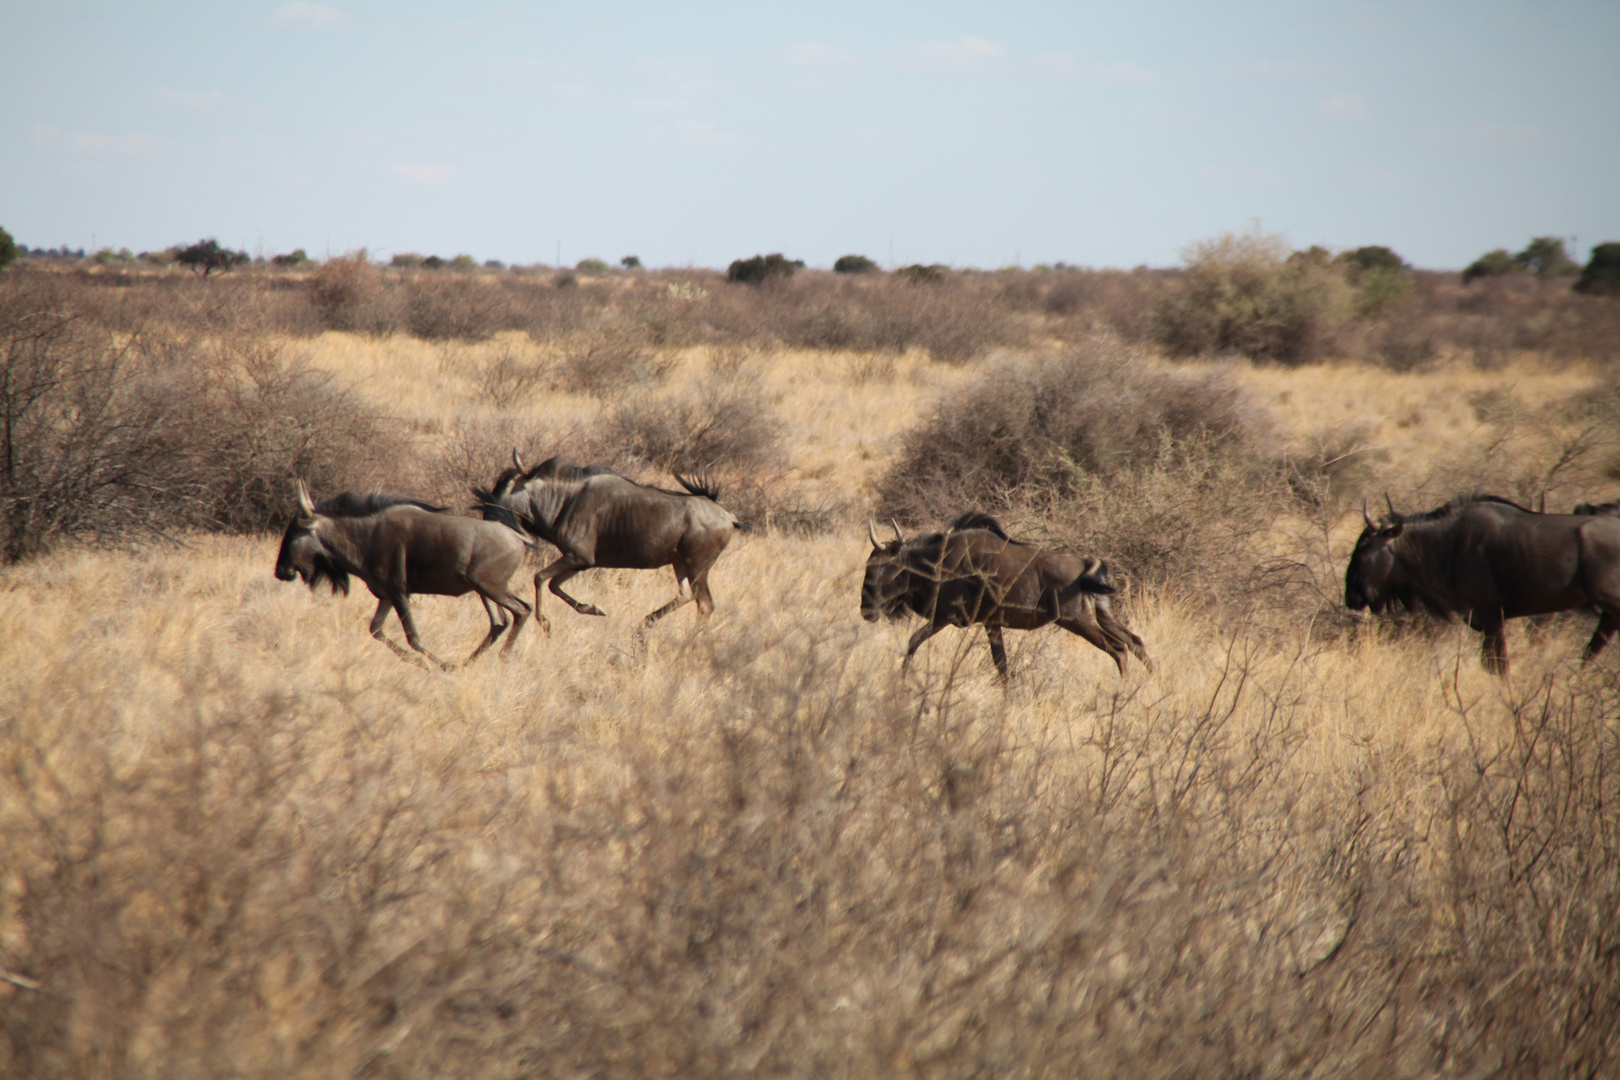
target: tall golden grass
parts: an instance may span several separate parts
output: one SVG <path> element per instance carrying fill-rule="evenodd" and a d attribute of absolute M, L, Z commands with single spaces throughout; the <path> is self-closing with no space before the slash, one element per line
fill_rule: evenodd
<path fill-rule="evenodd" d="M 1056 630 L 1010 636 L 1013 685 L 998 688 L 981 633 L 940 634 L 901 672 L 906 624 L 862 624 L 856 598 L 868 541 L 854 513 L 831 533 L 764 531 L 735 541 L 711 576 L 718 609 L 705 627 L 684 611 L 641 633 L 638 618 L 673 594 L 668 572 L 595 571 L 575 581 L 610 617 L 557 616 L 550 638 L 528 630 L 514 657 L 445 676 L 405 666 L 365 634 L 369 600 L 318 595 L 271 577 L 276 539 L 195 534 L 121 547 L 69 547 L 0 572 L 0 1074 L 36 1077 L 770 1075 L 1414 1076 L 1612 1074 L 1620 1050 L 1619 657 L 1576 666 L 1589 617 L 1513 626 L 1511 681 L 1480 670 L 1476 635 L 1462 627 L 1333 625 L 1201 607 L 1198 588 L 1129 591 L 1120 605 L 1158 664 L 1119 678 L 1104 655 Z M 1594 373 L 1526 364 L 1488 373 L 1462 366 L 1406 375 L 1357 366 L 1233 370 L 1293 454 L 1337 430 L 1366 451 L 1365 489 L 1439 502 L 1457 482 L 1543 473 Z M 810 488 L 858 509 L 937 395 L 959 392 L 981 369 L 938 366 L 923 357 L 778 350 L 721 357 L 784 425 L 780 486 Z M 500 338 L 456 347 L 325 334 L 306 359 L 384 406 L 430 448 L 481 430 L 541 441 L 607 408 L 586 395 L 544 385 L 520 406 L 489 401 L 465 371 L 530 343 Z M 1267 542 L 1314 563 L 1328 590 L 1359 527 L 1359 505 L 1341 498 L 1282 523 Z M 467 600 L 421 598 L 416 617 L 431 649 L 449 655 L 481 638 L 483 614 Z M 678 350 L 654 397 L 714 376 L 715 355 Z"/>

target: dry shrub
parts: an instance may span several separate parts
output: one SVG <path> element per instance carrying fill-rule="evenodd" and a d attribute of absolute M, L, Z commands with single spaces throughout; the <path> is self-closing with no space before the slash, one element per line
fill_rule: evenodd
<path fill-rule="evenodd" d="M 481 398 L 500 409 L 512 409 L 524 405 L 540 392 L 552 386 L 551 366 L 542 360 L 523 354 L 509 346 L 503 346 L 492 352 L 479 366 L 473 378 Z"/>
<path fill-rule="evenodd" d="M 159 327 L 146 334 L 116 335 L 79 312 L 53 282 L 15 278 L 0 284 L 0 516 L 0 560 L 12 561 L 37 553 L 59 539 L 74 536 L 111 537 L 134 530 L 157 531 L 196 526 L 236 531 L 269 528 L 284 516 L 292 477 L 301 475 L 318 488 L 374 484 L 385 461 L 397 468 L 410 457 L 373 412 L 333 385 L 330 377 L 286 358 L 283 347 L 265 336 L 195 338 Z"/>
<path fill-rule="evenodd" d="M 398 298 L 385 280 L 383 272 L 370 261 L 364 250 L 346 256 L 329 259 L 311 276 L 309 284 L 310 301 L 327 329 L 378 335 L 392 334 L 399 324 Z"/>
<path fill-rule="evenodd" d="M 940 402 L 930 417 L 905 436 L 899 458 L 877 484 L 877 512 L 919 525 L 936 523 L 973 508 L 994 512 L 1032 539 L 1106 557 L 1123 573 L 1175 593 L 1196 593 L 1201 603 L 1229 604 L 1236 613 L 1276 599 L 1264 590 L 1280 572 L 1274 561 L 1261 557 L 1255 543 L 1296 500 L 1289 487 L 1289 472 L 1272 459 L 1264 420 L 1220 374 L 1197 374 L 1149 364 L 1113 338 L 1095 338 L 1053 357 L 1006 360 Z M 1280 574 L 1291 588 L 1300 584 L 1293 575 Z"/>
<path fill-rule="evenodd" d="M 746 378 L 726 379 L 710 374 L 674 395 L 656 396 L 645 393 L 633 396 L 606 414 L 594 435 L 596 443 L 613 449 L 616 460 L 642 463 L 661 469 L 689 472 L 757 473 L 778 461 L 783 426 L 756 383 Z"/>
<path fill-rule="evenodd" d="M 1505 720 L 1451 696 L 1462 740 L 1414 743 L 1409 757 L 1348 745 L 1323 762 L 1312 734 L 1325 707 L 1304 678 L 1311 656 L 1269 671 L 1236 642 L 1215 656 L 1204 701 L 1145 685 L 1055 707 L 1052 733 L 1012 731 L 1013 713 L 947 684 L 916 690 L 850 659 L 850 634 L 822 622 L 787 633 L 693 640 L 651 697 L 633 704 L 581 692 L 568 706 L 445 723 L 461 692 L 376 683 L 362 695 L 336 679 L 259 688 L 206 648 L 162 672 L 181 696 L 166 712 L 104 708 L 99 657 L 61 657 L 56 682 L 8 681 L 18 707 L 0 743 L 0 864 L 6 867 L 5 913 L 23 930 L 0 943 L 0 1066 L 8 1075 L 501 1077 L 517 1075 L 690 1076 L 1339 1076 L 1612 1075 L 1620 1036 L 1620 822 L 1612 811 L 1620 759 L 1614 680 L 1550 679 L 1506 700 Z M 612 739 L 581 738 L 576 723 L 613 731 Z"/>
<path fill-rule="evenodd" d="M 424 273 L 410 276 L 403 285 L 404 324 L 411 334 L 426 340 L 485 341 L 504 329 L 516 328 L 519 320 L 513 310 L 509 292 L 497 281 L 490 281 L 479 275 Z"/>
<path fill-rule="evenodd" d="M 1183 252 L 1186 271 L 1156 309 L 1160 340 L 1174 356 L 1233 353 L 1256 359 L 1290 364 L 1311 360 L 1325 353 L 1333 334 L 1350 318 L 1355 294 L 1339 270 L 1323 259 L 1290 256 L 1285 238 L 1258 234 L 1227 234 L 1190 245 Z"/>
<path fill-rule="evenodd" d="M 568 339 L 561 344 L 561 356 L 550 372 L 556 388 L 600 398 L 621 396 L 633 388 L 663 381 L 673 364 L 672 357 L 654 350 L 641 326 L 623 323 L 615 320 Z"/>

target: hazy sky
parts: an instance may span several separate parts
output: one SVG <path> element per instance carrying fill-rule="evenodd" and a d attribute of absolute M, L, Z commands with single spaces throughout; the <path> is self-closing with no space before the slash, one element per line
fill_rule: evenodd
<path fill-rule="evenodd" d="M 303 247 L 316 256 L 359 248 L 544 263 L 637 254 L 649 265 L 724 265 L 735 257 L 779 250 L 824 267 L 840 254 L 985 267 L 1059 261 L 1095 266 L 1172 265 L 1188 241 L 1259 224 L 1301 246 L 1387 244 L 1421 267 L 1460 267 L 1491 247 L 1521 248 L 1534 234 L 1574 237 L 1582 261 L 1593 243 L 1620 238 L 1620 3 L 1511 0 L 1381 3 L 1245 2 L 700 4 L 405 2 L 117 2 L 0 0 L 0 224 L 28 246 L 159 248 L 208 236 L 266 255 Z"/>

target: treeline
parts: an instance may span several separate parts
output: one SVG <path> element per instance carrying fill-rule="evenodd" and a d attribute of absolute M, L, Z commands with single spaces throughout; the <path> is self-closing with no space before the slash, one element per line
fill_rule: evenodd
<path fill-rule="evenodd" d="M 987 272 L 918 265 L 887 274 L 857 263 L 862 272 L 808 271 L 778 254 L 737 261 L 728 272 L 596 267 L 586 271 L 518 270 L 404 256 L 385 268 L 360 253 L 315 264 L 297 253 L 263 265 L 242 266 L 243 255 L 203 243 L 183 253 L 198 273 L 153 272 L 133 263 L 21 263 L 12 274 L 49 268 L 90 307 L 115 328 L 212 318 L 225 309 L 251 309 L 265 331 L 300 337 L 338 330 L 374 336 L 405 334 L 429 340 L 479 341 L 513 331 L 547 343 L 590 332 L 657 349 L 716 344 L 890 353 L 921 349 L 943 362 L 962 362 L 997 348 L 1077 341 L 1099 330 L 1179 356 L 1238 356 L 1282 365 L 1349 358 L 1406 370 L 1451 357 L 1491 366 L 1518 352 L 1539 352 L 1553 359 L 1609 361 L 1620 355 L 1620 283 L 1620 245 L 1600 245 L 1584 275 L 1569 277 L 1551 251 L 1507 262 L 1518 269 L 1487 273 L 1415 270 L 1389 248 L 1373 246 L 1336 254 L 1317 248 L 1294 252 L 1279 238 L 1245 233 L 1193 244 L 1179 269 L 1095 270 L 1061 266 Z"/>

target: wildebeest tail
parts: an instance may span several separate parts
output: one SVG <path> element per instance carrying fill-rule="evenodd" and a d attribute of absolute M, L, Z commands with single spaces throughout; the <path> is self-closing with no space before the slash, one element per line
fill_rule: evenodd
<path fill-rule="evenodd" d="M 690 477 L 679 473 L 672 474 L 686 492 L 692 495 L 702 497 L 718 503 L 720 491 L 719 485 L 706 475 L 702 475 Z"/>
<path fill-rule="evenodd" d="M 1065 599 L 1081 592 L 1101 595 L 1114 594 L 1117 590 L 1107 581 L 1109 570 L 1107 564 L 1101 560 L 1091 558 L 1086 560 L 1085 568 L 1070 585 L 1063 590 Z"/>

